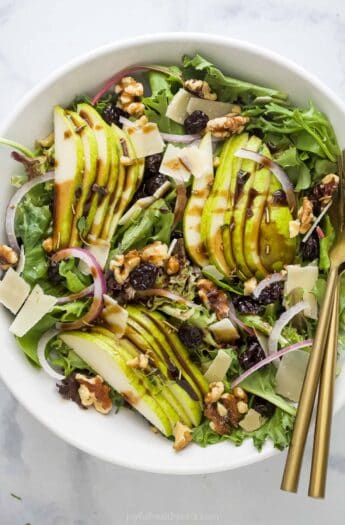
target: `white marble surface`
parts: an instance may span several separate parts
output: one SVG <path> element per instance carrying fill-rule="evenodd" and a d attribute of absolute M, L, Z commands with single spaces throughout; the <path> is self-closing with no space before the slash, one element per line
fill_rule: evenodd
<path fill-rule="evenodd" d="M 344 439 L 345 411 L 338 415 L 334 424 L 327 501 L 309 501 L 305 496 L 306 476 L 303 477 L 301 493 L 297 496 L 281 493 L 279 487 L 284 459 L 283 455 L 240 470 L 214 475 L 178 478 L 140 473 L 112 466 L 81 453 L 52 435 L 19 406 L 4 385 L 0 382 L 0 525 L 114 525 L 127 523 L 215 523 L 239 525 L 266 524 L 317 524 L 342 525 L 345 520 L 345 443 Z M 285 54 L 320 77 L 341 96 L 345 96 L 345 5 L 342 0 L 164 0 L 99 0 L 61 0 L 54 2 L 39 0 L 0 0 L 0 119 L 5 118 L 20 97 L 55 68 L 74 57 L 105 43 L 143 33 L 190 30 L 222 34 L 249 40 Z"/>

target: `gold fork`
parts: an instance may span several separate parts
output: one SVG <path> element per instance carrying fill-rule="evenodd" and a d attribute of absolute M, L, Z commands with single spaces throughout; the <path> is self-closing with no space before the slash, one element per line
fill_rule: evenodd
<path fill-rule="evenodd" d="M 338 169 L 340 180 L 337 198 L 331 207 L 333 223 L 336 233 L 336 239 L 330 253 L 330 269 L 327 281 L 326 292 L 320 312 L 319 319 L 300 398 L 290 446 L 287 457 L 281 487 L 283 491 L 297 492 L 304 450 L 314 405 L 326 348 L 328 341 L 328 337 L 332 314 L 338 315 L 338 309 L 333 303 L 338 300 L 337 288 L 343 266 L 345 262 L 344 188 L 344 154 L 339 158 Z M 323 497 L 324 491 L 324 483 L 327 465 L 327 461 L 320 461 L 320 454 L 328 454 L 329 432 L 319 434 L 315 442 L 314 451 L 313 468 L 309 495 L 316 497 Z M 325 397 L 329 396 L 333 385 L 324 385 L 319 405 L 320 412 L 318 429 L 320 430 L 320 422 L 330 421 L 330 411 L 333 403 L 325 403 Z M 334 338 L 330 343 L 327 353 L 334 351 Z M 328 369 L 327 378 L 331 376 Z M 334 334 L 334 324 L 332 323 L 333 332 Z"/>

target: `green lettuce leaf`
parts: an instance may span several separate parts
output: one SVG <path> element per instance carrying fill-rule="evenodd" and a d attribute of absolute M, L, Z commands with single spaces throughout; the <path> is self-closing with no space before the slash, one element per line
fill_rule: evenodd
<path fill-rule="evenodd" d="M 275 159 L 278 164 L 284 168 L 290 179 L 294 183 L 296 192 L 298 191 L 309 188 L 311 184 L 311 174 L 309 169 L 305 162 L 301 161 L 301 156 L 295 146 L 290 146 L 289 148 L 281 152 Z"/>
<path fill-rule="evenodd" d="M 52 218 L 50 207 L 52 200 L 52 184 L 41 184 L 29 192 L 22 200 L 18 206 L 15 221 L 15 231 L 17 236 L 21 239 L 24 246 L 25 254 L 25 263 L 22 275 L 27 282 L 33 285 L 41 279 L 45 278 L 48 270 L 48 258 L 42 247 L 42 242 L 49 234 Z"/>
<path fill-rule="evenodd" d="M 241 101 L 247 104 L 257 97 L 267 96 L 285 100 L 287 95 L 277 90 L 257 85 L 228 76 L 224 75 L 216 66 L 198 54 L 193 57 L 183 56 L 184 78 L 200 78 L 207 81 L 212 90 L 216 93 L 220 101 L 229 102 Z"/>
<path fill-rule="evenodd" d="M 59 267 L 59 272 L 60 276 L 64 278 L 64 284 L 67 289 L 73 293 L 77 293 L 85 288 L 90 285 L 91 281 L 91 277 L 83 274 L 78 267 L 76 260 L 74 258 L 70 258 L 60 262 Z"/>
<path fill-rule="evenodd" d="M 270 402 L 289 414 L 294 416 L 296 412 L 296 409 L 282 397 L 275 393 L 275 378 L 276 368 L 272 365 L 267 365 L 267 366 L 250 375 L 250 376 L 241 382 L 240 386 L 248 392 L 263 398 Z"/>

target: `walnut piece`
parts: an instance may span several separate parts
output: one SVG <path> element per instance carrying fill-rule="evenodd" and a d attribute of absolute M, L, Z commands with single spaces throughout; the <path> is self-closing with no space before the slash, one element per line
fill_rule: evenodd
<path fill-rule="evenodd" d="M 180 266 L 180 264 L 178 258 L 175 256 L 170 256 L 166 263 L 166 273 L 169 275 L 173 275 L 179 272 Z"/>
<path fill-rule="evenodd" d="M 0 244 L 0 268 L 4 270 L 8 270 L 9 268 L 14 266 L 17 264 L 18 260 L 18 256 L 16 252 L 10 247 L 4 244 Z"/>
<path fill-rule="evenodd" d="M 214 137 L 221 138 L 226 138 L 234 134 L 240 134 L 244 129 L 246 125 L 250 121 L 249 117 L 245 117 L 237 114 L 238 113 L 230 113 L 222 117 L 220 117 L 209 120 L 206 127 L 206 131 L 209 131 Z"/>
<path fill-rule="evenodd" d="M 131 368 L 143 370 L 145 370 L 148 368 L 149 360 L 147 355 L 140 353 L 140 354 L 129 360 L 128 360 L 126 364 Z"/>
<path fill-rule="evenodd" d="M 217 402 L 221 397 L 224 392 L 224 384 L 221 380 L 217 382 L 211 382 L 209 385 L 209 390 L 205 397 L 205 402 L 206 404 L 213 403 Z"/>
<path fill-rule="evenodd" d="M 128 76 L 122 78 L 119 83 L 115 87 L 115 93 L 118 94 L 118 97 L 116 105 L 125 111 L 130 115 L 140 117 L 144 112 L 144 104 L 140 100 L 144 93 L 143 84 L 137 81 L 132 77 Z"/>
<path fill-rule="evenodd" d="M 227 393 L 222 395 L 217 402 L 207 403 L 204 414 L 210 421 L 210 428 L 217 433 L 221 435 L 228 434 L 230 433 L 232 428 L 237 428 L 242 416 L 238 409 L 238 404 L 243 402 L 238 402 L 233 394 Z"/>
<path fill-rule="evenodd" d="M 233 391 L 234 396 L 239 400 L 244 401 L 246 404 L 248 400 L 248 398 L 247 393 L 240 387 L 235 387 Z"/>
<path fill-rule="evenodd" d="M 75 378 L 79 382 L 80 386 L 78 390 L 82 405 L 85 407 L 89 407 L 93 405 L 97 411 L 103 414 L 108 414 L 112 408 L 112 402 L 109 394 L 110 392 L 110 387 L 104 383 L 103 378 L 99 375 L 89 378 L 82 374 L 76 374 Z"/>
<path fill-rule="evenodd" d="M 301 234 L 305 234 L 309 230 L 312 225 L 314 221 L 313 207 L 313 203 L 307 198 L 309 197 L 303 197 L 302 205 L 298 211 L 298 218 L 300 222 L 300 227 L 299 231 Z"/>
<path fill-rule="evenodd" d="M 140 254 L 142 262 L 150 263 L 156 266 L 163 266 L 168 256 L 168 249 L 167 245 L 159 241 L 155 241 L 154 243 L 148 245 L 140 250 Z"/>
<path fill-rule="evenodd" d="M 190 428 L 179 421 L 175 424 L 173 431 L 173 433 L 175 440 L 173 447 L 176 451 L 182 450 L 184 448 L 192 441 L 192 433 Z"/>
<path fill-rule="evenodd" d="M 110 270 L 114 272 L 114 278 L 118 284 L 123 284 L 129 276 L 130 272 L 140 264 L 141 260 L 138 250 L 133 250 L 124 255 L 115 255 L 114 259 L 110 261 L 110 265 L 109 266 Z"/>
<path fill-rule="evenodd" d="M 53 241 L 52 237 L 49 237 L 42 242 L 42 246 L 45 251 L 45 252 L 50 253 L 53 251 Z"/>
<path fill-rule="evenodd" d="M 205 81 L 197 79 L 189 79 L 184 82 L 184 88 L 191 93 L 201 98 L 208 100 L 213 100 L 213 101 L 217 99 L 217 94 L 212 91 L 208 83 Z"/>
<path fill-rule="evenodd" d="M 228 317 L 230 307 L 228 298 L 226 294 L 222 291 L 211 281 L 207 279 L 201 279 L 197 282 L 198 290 L 199 288 L 198 294 L 200 298 L 206 307 L 214 311 L 216 315 L 219 320 Z"/>

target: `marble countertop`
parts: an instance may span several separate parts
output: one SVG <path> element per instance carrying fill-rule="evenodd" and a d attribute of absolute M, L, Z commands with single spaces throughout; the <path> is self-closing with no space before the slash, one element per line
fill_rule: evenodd
<path fill-rule="evenodd" d="M 114 525 L 127 523 L 214 523 L 240 525 L 264 524 L 269 525 L 293 523 L 297 525 L 319 524 L 340 525 L 344 523 L 345 445 L 344 436 L 345 410 L 339 414 L 334 423 L 328 485 L 327 501 L 307 500 L 304 488 L 298 496 L 280 492 L 279 487 L 284 460 L 284 454 L 240 470 L 211 475 L 180 478 L 147 474 L 113 466 L 93 458 L 64 443 L 39 424 L 17 403 L 4 385 L 0 381 L 0 525 Z M 79 0 L 51 2 L 40 0 L 0 0 L 0 120 L 4 119 L 21 96 L 53 70 L 65 62 L 102 44 L 140 34 L 162 31 L 202 31 L 245 39 L 282 53 L 316 74 L 341 96 L 345 96 L 345 5 L 342 0 L 248 0 L 244 1 L 226 0 L 132 0 L 128 2 Z M 301 487 L 307 487 L 307 477 L 303 476 Z M 308 445 L 307 459 L 311 456 Z"/>

